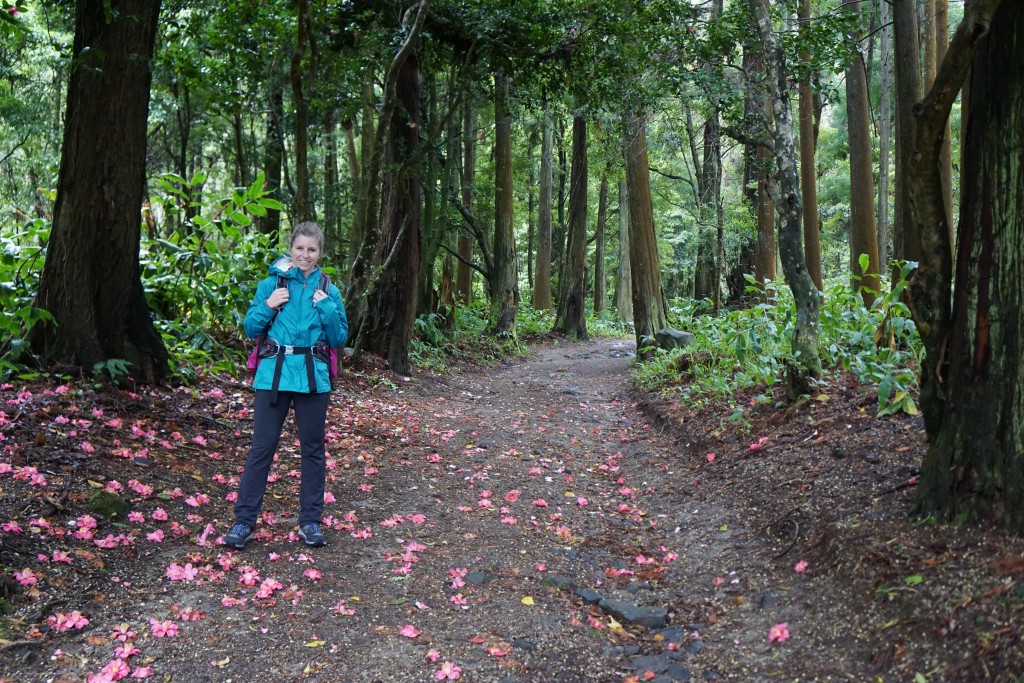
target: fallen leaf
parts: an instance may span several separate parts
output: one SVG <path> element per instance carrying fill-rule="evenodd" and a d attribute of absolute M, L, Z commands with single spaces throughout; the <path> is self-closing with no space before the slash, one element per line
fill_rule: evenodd
<path fill-rule="evenodd" d="M 323 640 L 314 640 L 305 644 L 306 647 L 319 647 L 324 645 L 327 642 Z"/>
<path fill-rule="evenodd" d="M 522 598 L 521 603 L 525 605 L 534 605 L 535 603 L 532 597 L 530 596 L 526 596 Z"/>
<path fill-rule="evenodd" d="M 1018 555 L 1008 555 L 994 560 L 989 564 L 994 570 L 1000 573 L 1005 574 L 1024 573 L 1024 556 Z"/>

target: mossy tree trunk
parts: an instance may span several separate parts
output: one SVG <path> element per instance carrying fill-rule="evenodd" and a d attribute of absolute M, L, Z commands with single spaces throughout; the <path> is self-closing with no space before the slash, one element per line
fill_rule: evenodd
<path fill-rule="evenodd" d="M 771 186 L 780 220 L 779 243 L 783 270 L 786 281 L 793 293 L 796 313 L 792 344 L 792 356 L 787 362 L 787 389 L 791 398 L 810 391 L 809 381 L 820 376 L 821 366 L 818 351 L 819 327 L 819 292 L 807 269 L 802 242 L 801 226 L 802 210 L 793 133 L 793 122 L 785 55 L 771 23 L 767 0 L 749 0 L 749 5 L 761 40 L 763 60 L 767 76 L 766 82 L 774 118 L 774 155 L 776 167 Z"/>

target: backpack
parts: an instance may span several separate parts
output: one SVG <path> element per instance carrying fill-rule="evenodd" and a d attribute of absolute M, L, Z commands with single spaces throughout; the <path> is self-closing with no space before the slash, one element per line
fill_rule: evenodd
<path fill-rule="evenodd" d="M 274 314 L 261 333 L 256 339 L 256 343 L 249 355 L 247 361 L 247 367 L 250 373 L 254 375 L 262 359 L 261 351 L 267 338 L 267 334 L 275 319 L 280 309 L 275 309 Z M 329 376 L 332 380 L 339 375 L 339 362 L 337 349 L 330 347 L 327 351 L 327 359 L 329 371 Z M 326 293 L 329 293 L 330 281 L 326 274 L 322 273 L 318 288 Z M 277 289 L 286 286 L 287 282 L 283 276 L 277 276 Z"/>

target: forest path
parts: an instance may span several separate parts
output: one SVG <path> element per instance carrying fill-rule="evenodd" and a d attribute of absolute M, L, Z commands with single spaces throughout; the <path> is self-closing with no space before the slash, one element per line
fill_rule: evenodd
<path fill-rule="evenodd" d="M 173 666 L 193 680 L 222 680 L 228 673 L 210 669 L 210 663 L 225 660 L 233 680 L 428 681 L 458 669 L 466 681 L 619 681 L 651 671 L 658 681 L 687 680 L 695 673 L 693 655 L 701 648 L 685 594 L 690 570 L 706 561 L 676 559 L 691 552 L 682 546 L 671 466 L 676 446 L 650 428 L 629 397 L 629 366 L 635 342 L 603 339 L 579 344 L 550 344 L 537 347 L 525 361 L 443 377 L 416 377 L 380 402 L 350 392 L 342 403 L 346 421 L 328 420 L 345 455 L 328 488 L 336 497 L 329 547 L 308 551 L 276 536 L 255 542 L 237 556 L 265 578 L 274 575 L 297 604 L 279 599 L 271 610 L 242 587 L 252 605 L 235 609 L 195 604 L 195 595 L 175 598 L 206 611 L 202 632 L 217 634 L 207 646 L 199 638 L 174 644 Z M 280 510 L 280 524 L 292 524 L 293 493 L 271 493 L 267 508 Z M 320 578 L 310 582 L 303 571 L 314 566 Z M 283 559 L 268 560 L 267 550 Z"/>
<path fill-rule="evenodd" d="M 280 445 L 256 538 L 243 552 L 217 544 L 232 522 L 232 499 L 250 442 L 252 391 L 231 378 L 211 377 L 198 386 L 132 392 L 96 386 L 0 386 L 10 417 L 0 425 L 7 446 L 0 461 L 0 562 L 23 587 L 8 599 L 18 611 L 11 622 L 0 619 L 0 681 L 101 681 L 153 676 L 163 681 L 376 683 L 451 680 L 512 683 L 557 682 L 844 680 L 969 680 L 1011 681 L 1024 670 L 1024 603 L 999 597 L 1014 587 L 1024 541 L 974 529 L 920 525 L 906 517 L 925 444 L 919 418 L 873 416 L 874 397 L 848 375 L 832 378 L 812 400 L 785 407 L 760 390 L 712 401 L 648 396 L 629 389 L 633 340 L 602 339 L 578 343 L 545 341 L 525 358 L 496 367 L 401 379 L 368 366 L 338 378 L 328 417 L 327 547 L 306 549 L 295 534 L 300 457 L 290 421 Z M 132 514 L 116 523 L 90 508 L 98 488 L 121 493 Z M 142 452 L 153 462 L 148 468 L 129 464 Z M 965 647 L 951 648 L 943 628 Z"/>

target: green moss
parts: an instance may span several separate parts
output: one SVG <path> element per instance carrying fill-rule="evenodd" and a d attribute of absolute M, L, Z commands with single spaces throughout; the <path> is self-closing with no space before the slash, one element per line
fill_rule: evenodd
<path fill-rule="evenodd" d="M 129 504 L 124 499 L 117 495 L 103 491 L 96 491 L 89 500 L 89 507 L 90 511 L 113 521 L 123 520 L 127 517 L 129 510 Z"/>

